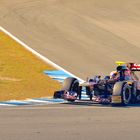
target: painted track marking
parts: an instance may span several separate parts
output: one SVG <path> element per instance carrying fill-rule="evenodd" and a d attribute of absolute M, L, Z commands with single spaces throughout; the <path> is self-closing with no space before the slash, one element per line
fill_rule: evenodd
<path fill-rule="evenodd" d="M 80 81 L 84 81 L 83 80 L 71 73 L 64 69 L 60 66 L 56 64 L 44 56 L 37 52 L 33 49 L 20 40 L 12 34 L 2 27 L 0 25 L 0 30 L 9 36 L 14 40 L 20 44 L 29 51 L 35 55 L 42 60 L 51 65 L 57 69 L 58 69 L 58 71 L 56 73 L 59 71 L 60 73 L 60 70 L 63 74 L 62 77 L 50 77 L 56 80 L 59 80 L 60 82 L 64 82 L 63 81 L 66 77 L 71 76 L 76 78 Z M 52 99 L 53 100 L 49 99 L 48 100 L 45 98 L 41 98 L 39 99 L 30 99 L 22 101 L 20 100 L 13 100 L 2 102 L 0 102 L 0 106 L 16 106 L 29 105 L 44 104 L 58 103 L 62 103 L 66 101 L 62 100 L 64 101 L 61 100 L 61 101 L 58 99 L 59 100 L 55 99 L 56 100 Z"/>

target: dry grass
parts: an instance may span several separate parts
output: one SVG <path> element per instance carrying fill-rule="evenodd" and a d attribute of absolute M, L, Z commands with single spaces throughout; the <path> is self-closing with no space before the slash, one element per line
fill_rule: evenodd
<path fill-rule="evenodd" d="M 53 70 L 55 69 L 51 66 L 42 61 L 32 54 L 23 48 L 22 46 L 0 31 L 0 99 L 1 101 L 6 100 L 17 99 L 36 98 L 41 97 L 50 96 L 53 94 L 54 90 L 58 90 L 60 88 L 60 84 L 56 81 L 53 80 L 43 73 L 44 70 Z"/>

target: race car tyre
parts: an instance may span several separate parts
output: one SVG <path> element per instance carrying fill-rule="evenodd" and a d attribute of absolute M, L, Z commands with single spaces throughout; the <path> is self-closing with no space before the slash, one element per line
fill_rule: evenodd
<path fill-rule="evenodd" d="M 92 102 L 92 96 L 93 98 L 92 92 L 89 87 L 86 87 L 86 93 L 89 97 Z"/>
<path fill-rule="evenodd" d="M 126 84 L 123 85 L 122 90 L 121 99 L 122 97 L 122 105 L 128 105 L 131 101 L 132 97 L 132 93 L 131 86 L 130 85 L 126 83 Z"/>
<path fill-rule="evenodd" d="M 55 99 L 59 98 L 63 98 L 64 91 L 62 90 L 60 91 L 55 91 L 53 97 Z"/>
<path fill-rule="evenodd" d="M 136 103 L 140 103 L 140 90 L 137 90 Z"/>
<path fill-rule="evenodd" d="M 79 98 L 79 100 L 81 100 L 82 88 L 82 86 L 79 86 L 78 94 Z"/>
<path fill-rule="evenodd" d="M 117 96 L 121 96 L 121 102 L 119 103 L 112 103 L 112 105 L 124 105 L 122 106 L 127 105 L 131 102 L 132 98 L 132 90 L 130 85 L 126 82 L 118 82 L 114 85 L 113 92 L 113 97 L 114 95 Z"/>
<path fill-rule="evenodd" d="M 76 78 L 70 77 L 69 77 L 64 80 L 62 90 L 76 92 L 79 96 L 79 82 Z M 76 100 L 70 99 L 66 100 L 68 101 L 73 102 Z"/>
<path fill-rule="evenodd" d="M 74 102 L 76 100 L 72 99 L 67 99 L 68 102 Z"/>
<path fill-rule="evenodd" d="M 74 92 L 78 93 L 79 89 L 79 82 L 76 78 L 70 77 L 69 77 L 65 79 L 63 83 L 62 90 L 70 91 L 74 91 Z"/>

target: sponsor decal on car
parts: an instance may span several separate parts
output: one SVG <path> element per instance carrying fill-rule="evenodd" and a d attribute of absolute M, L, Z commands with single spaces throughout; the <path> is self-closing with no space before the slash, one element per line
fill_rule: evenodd
<path fill-rule="evenodd" d="M 121 103 L 122 101 L 121 96 L 112 96 L 112 103 Z"/>

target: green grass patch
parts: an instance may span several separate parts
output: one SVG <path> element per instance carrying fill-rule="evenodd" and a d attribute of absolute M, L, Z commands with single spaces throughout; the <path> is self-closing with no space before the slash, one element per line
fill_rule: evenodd
<path fill-rule="evenodd" d="M 18 43 L 2 32 L 0 30 L 0 101 L 7 100 L 16 99 L 37 98 L 41 97 L 52 96 L 54 91 L 60 89 L 61 86 L 60 83 L 48 77 L 47 75 L 43 74 L 44 69 L 45 70 L 52 70 L 56 69 L 47 64 L 28 51 L 22 46 Z"/>

